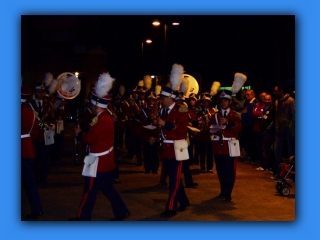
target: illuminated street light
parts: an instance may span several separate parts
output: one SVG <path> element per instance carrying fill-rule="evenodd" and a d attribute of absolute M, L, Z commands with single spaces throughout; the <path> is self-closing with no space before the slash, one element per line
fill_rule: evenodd
<path fill-rule="evenodd" d="M 155 26 L 160 26 L 160 22 L 158 21 L 154 21 L 152 24 Z"/>
<path fill-rule="evenodd" d="M 154 78 L 156 77 L 153 75 L 151 75 L 152 80 Z"/>
<path fill-rule="evenodd" d="M 79 72 L 75 72 L 75 75 L 78 79 L 79 73 Z"/>
<path fill-rule="evenodd" d="M 181 24 L 177 22 L 173 22 L 172 24 L 173 26 L 177 26 Z"/>
<path fill-rule="evenodd" d="M 152 40 L 148 39 L 147 38 L 146 43 L 150 44 L 151 42 L 152 44 Z"/>

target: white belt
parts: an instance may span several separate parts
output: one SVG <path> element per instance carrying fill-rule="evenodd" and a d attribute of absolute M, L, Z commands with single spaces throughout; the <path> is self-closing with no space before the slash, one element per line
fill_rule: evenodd
<path fill-rule="evenodd" d="M 227 138 L 223 137 L 223 140 L 236 140 L 236 138 Z M 220 140 L 220 137 L 216 137 L 218 138 L 214 138 L 213 141 L 216 141 Z"/>
<path fill-rule="evenodd" d="M 113 145 L 110 149 L 104 152 L 100 153 L 91 153 L 90 151 L 89 155 L 96 156 L 96 157 L 108 154 L 109 153 L 113 150 Z"/>
<path fill-rule="evenodd" d="M 163 143 L 174 143 L 174 140 L 163 140 Z M 182 139 L 180 140 L 184 140 L 186 139 Z"/>
<path fill-rule="evenodd" d="M 24 138 L 31 137 L 30 134 L 25 134 L 20 136 L 22 137 L 20 138 Z"/>

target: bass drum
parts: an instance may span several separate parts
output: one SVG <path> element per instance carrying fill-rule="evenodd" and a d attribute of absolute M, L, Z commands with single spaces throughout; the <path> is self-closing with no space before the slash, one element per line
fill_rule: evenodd
<path fill-rule="evenodd" d="M 197 80 L 192 76 L 187 74 L 183 74 L 182 77 L 182 79 L 187 78 L 189 82 L 189 85 L 188 90 L 186 94 L 186 96 L 188 96 L 192 93 L 198 94 L 199 90 L 199 86 Z"/>
<path fill-rule="evenodd" d="M 73 99 L 79 95 L 81 88 L 81 84 L 79 79 L 73 74 L 69 72 L 65 72 L 65 73 L 60 74 L 57 79 L 59 83 L 57 92 L 62 98 L 67 99 Z"/>

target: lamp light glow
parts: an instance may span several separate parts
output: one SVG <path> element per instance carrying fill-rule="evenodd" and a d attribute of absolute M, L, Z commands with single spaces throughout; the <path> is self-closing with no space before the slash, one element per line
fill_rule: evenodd
<path fill-rule="evenodd" d="M 160 24 L 160 22 L 158 21 L 154 21 L 152 24 L 155 26 L 159 26 Z"/>

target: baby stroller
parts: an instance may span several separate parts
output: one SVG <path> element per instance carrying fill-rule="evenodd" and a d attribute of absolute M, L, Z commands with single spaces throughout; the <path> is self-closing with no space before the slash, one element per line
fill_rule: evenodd
<path fill-rule="evenodd" d="M 274 179 L 275 182 L 277 182 L 276 186 L 275 186 L 277 191 L 282 195 L 284 196 L 288 196 L 290 193 L 290 188 L 292 188 L 292 187 L 288 182 L 288 180 L 293 180 L 291 181 L 295 182 L 295 156 L 291 156 L 289 159 L 285 159 L 280 165 L 281 167 L 281 171 L 277 179 Z"/>

